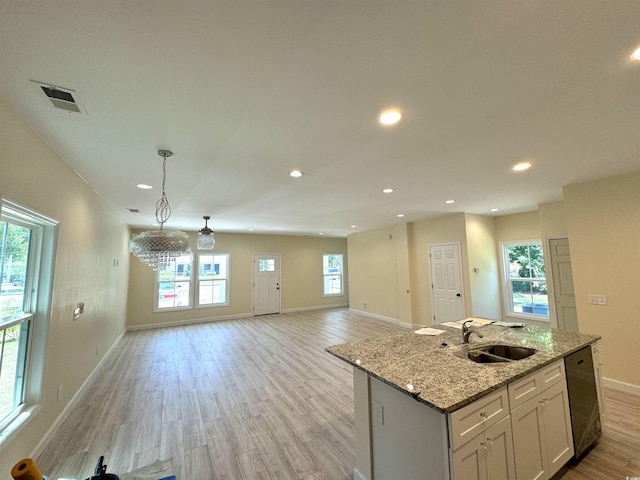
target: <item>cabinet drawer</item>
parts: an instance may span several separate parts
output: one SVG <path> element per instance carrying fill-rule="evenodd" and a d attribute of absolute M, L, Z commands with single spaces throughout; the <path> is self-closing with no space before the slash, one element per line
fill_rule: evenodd
<path fill-rule="evenodd" d="M 487 428 L 493 425 L 509 414 L 509 400 L 506 386 L 485 396 L 466 406 L 448 415 L 449 427 L 449 440 L 452 450 L 455 450 L 467 442 Z"/>
<path fill-rule="evenodd" d="M 513 409 L 542 392 L 559 381 L 565 379 L 564 360 L 559 360 L 509 384 L 508 389 L 510 408 Z"/>

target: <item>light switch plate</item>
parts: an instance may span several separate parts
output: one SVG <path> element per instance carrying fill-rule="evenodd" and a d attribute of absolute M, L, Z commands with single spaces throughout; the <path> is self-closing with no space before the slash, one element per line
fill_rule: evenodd
<path fill-rule="evenodd" d="M 589 304 L 600 305 L 607 305 L 607 299 L 606 295 L 596 294 L 588 294 L 588 302 Z"/>
<path fill-rule="evenodd" d="M 375 418 L 380 425 L 384 425 L 384 420 L 383 405 L 378 402 L 379 401 L 374 401 L 374 414 Z"/>

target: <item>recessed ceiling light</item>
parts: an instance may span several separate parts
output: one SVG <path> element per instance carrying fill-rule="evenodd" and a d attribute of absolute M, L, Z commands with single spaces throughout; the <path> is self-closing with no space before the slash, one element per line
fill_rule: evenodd
<path fill-rule="evenodd" d="M 381 191 L 384 193 L 390 193 L 394 192 L 394 189 L 392 188 L 386 188 Z"/>
<path fill-rule="evenodd" d="M 136 184 L 137 188 L 144 189 L 152 189 L 153 187 L 149 185 L 140 183 L 142 184 Z"/>
<path fill-rule="evenodd" d="M 380 114 L 379 119 L 380 123 L 384 125 L 394 125 L 399 122 L 402 117 L 402 115 L 400 111 L 394 109 L 390 109 L 385 111 Z"/>
<path fill-rule="evenodd" d="M 292 170 L 289 174 L 291 177 L 298 178 L 302 176 L 303 176 L 303 172 L 302 172 L 298 170 Z"/>
<path fill-rule="evenodd" d="M 632 57 L 632 59 L 636 61 L 640 61 L 640 47 L 638 47 L 633 53 L 631 57 Z"/>
<path fill-rule="evenodd" d="M 492 208 L 491 207 L 490 212 L 497 212 L 501 209 L 497 208 Z"/>
<path fill-rule="evenodd" d="M 254 231 L 254 229 L 252 228 L 248 228 L 248 231 Z"/>
<path fill-rule="evenodd" d="M 355 228 L 358 226 L 354 225 L 351 225 L 350 228 Z"/>
<path fill-rule="evenodd" d="M 531 167 L 531 163 L 527 162 L 522 162 L 513 166 L 512 169 L 514 171 L 524 171 L 530 168 Z"/>
<path fill-rule="evenodd" d="M 403 218 L 405 215 L 401 213 L 400 213 L 396 215 L 398 218 Z"/>
<path fill-rule="evenodd" d="M 454 204 L 455 202 L 455 200 L 447 200 L 446 199 L 445 204 Z"/>
<path fill-rule="evenodd" d="M 324 233 L 323 232 L 319 232 L 319 235 L 324 235 Z"/>

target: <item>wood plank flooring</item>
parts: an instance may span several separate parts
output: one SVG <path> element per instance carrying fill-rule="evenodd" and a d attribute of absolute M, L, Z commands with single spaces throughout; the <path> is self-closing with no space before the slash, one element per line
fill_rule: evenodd
<path fill-rule="evenodd" d="M 82 480 L 90 476 L 100 455 L 105 455 L 108 471 L 120 475 L 122 480 L 157 479 L 174 473 L 178 480 L 241 479 L 344 480 L 353 478 L 354 457 L 352 368 L 323 351 L 328 345 L 406 330 L 354 314 L 344 308 L 257 317 L 127 333 L 74 405 L 70 414 L 36 461 L 49 480 L 66 479 Z M 580 463 L 569 465 L 555 476 L 564 480 L 616 479 L 640 475 L 640 397 L 607 390 L 606 399 L 609 417 L 603 438 Z"/>

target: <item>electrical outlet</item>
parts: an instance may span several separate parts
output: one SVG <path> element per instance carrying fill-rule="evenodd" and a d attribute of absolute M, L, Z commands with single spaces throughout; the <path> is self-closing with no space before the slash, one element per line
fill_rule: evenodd
<path fill-rule="evenodd" d="M 378 402 L 379 401 L 374 401 L 374 415 L 377 421 L 380 425 L 384 425 L 384 418 L 383 405 Z"/>
<path fill-rule="evenodd" d="M 100 355 L 99 354 L 100 346 L 98 346 L 100 345 L 96 346 L 96 356 Z"/>
<path fill-rule="evenodd" d="M 367 302 L 364 302 L 363 304 L 365 311 L 367 308 Z"/>
<path fill-rule="evenodd" d="M 606 295 L 592 294 L 588 294 L 588 302 L 589 304 L 600 305 L 607 305 L 607 299 Z"/>
<path fill-rule="evenodd" d="M 62 398 L 63 390 L 63 386 L 64 385 L 60 384 L 57 389 L 57 391 L 56 402 L 60 402 Z"/>

